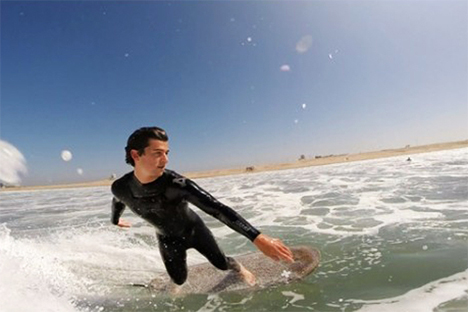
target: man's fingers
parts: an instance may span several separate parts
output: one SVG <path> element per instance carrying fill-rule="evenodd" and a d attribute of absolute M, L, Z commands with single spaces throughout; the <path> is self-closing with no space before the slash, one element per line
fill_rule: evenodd
<path fill-rule="evenodd" d="M 283 251 L 282 253 L 281 251 L 281 256 L 283 260 L 293 263 L 291 262 L 294 262 L 294 259 L 292 253 L 290 252 Z"/>
<path fill-rule="evenodd" d="M 289 248 L 284 245 L 283 245 L 279 248 L 281 248 L 281 252 L 283 256 L 284 259 L 290 262 L 294 262 L 293 254 Z"/>
<path fill-rule="evenodd" d="M 292 263 L 294 262 L 294 258 L 292 253 L 290 249 L 279 239 L 269 237 L 263 234 L 261 234 L 253 241 L 257 248 L 261 251 L 266 255 L 276 261 L 283 260 Z"/>
<path fill-rule="evenodd" d="M 283 260 L 288 262 L 293 263 L 294 261 L 293 257 L 290 254 L 282 252 L 278 252 L 277 255 L 274 255 L 270 256 L 273 260 L 278 261 Z"/>
<path fill-rule="evenodd" d="M 294 261 L 293 255 L 290 249 L 283 244 L 281 240 L 277 239 L 276 238 L 275 242 L 277 246 L 277 255 L 278 255 L 275 260 L 279 260 L 282 259 L 288 262 L 293 263 Z"/>

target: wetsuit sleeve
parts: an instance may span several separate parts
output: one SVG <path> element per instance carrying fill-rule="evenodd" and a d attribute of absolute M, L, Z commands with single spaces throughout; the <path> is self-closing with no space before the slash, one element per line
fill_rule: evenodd
<path fill-rule="evenodd" d="M 112 210 L 111 221 L 114 225 L 118 225 L 119 221 L 119 220 L 125 209 L 125 205 L 116 198 L 114 197 L 112 200 Z"/>
<path fill-rule="evenodd" d="M 243 235 L 252 241 L 261 233 L 236 212 L 234 210 L 218 201 L 211 195 L 189 179 L 185 179 L 184 187 L 183 187 L 188 194 L 186 197 L 187 201 L 195 205 L 205 212 L 219 220 L 237 232 Z"/>

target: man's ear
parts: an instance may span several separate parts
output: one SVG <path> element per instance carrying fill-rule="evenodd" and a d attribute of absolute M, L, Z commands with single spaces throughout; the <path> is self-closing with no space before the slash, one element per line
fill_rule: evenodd
<path fill-rule="evenodd" d="M 140 157 L 140 155 L 139 155 L 137 150 L 132 149 L 130 152 L 132 158 L 136 163 L 137 159 L 138 161 Z"/>

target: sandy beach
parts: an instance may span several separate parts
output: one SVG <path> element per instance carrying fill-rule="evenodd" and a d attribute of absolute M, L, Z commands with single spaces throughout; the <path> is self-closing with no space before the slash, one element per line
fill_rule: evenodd
<path fill-rule="evenodd" d="M 389 149 L 378 151 L 350 154 L 319 156 L 298 160 L 294 162 L 258 165 L 253 164 L 247 167 L 196 172 L 183 172 L 182 174 L 191 179 L 204 178 L 220 176 L 224 176 L 247 173 L 281 170 L 315 166 L 319 166 L 332 164 L 358 161 L 407 155 L 409 158 L 413 155 L 437 151 L 464 148 L 468 148 L 468 140 L 463 141 L 451 142 L 417 146 L 411 147 L 412 146 L 396 149 Z M 85 187 L 110 186 L 114 180 L 104 180 L 80 183 L 54 185 L 10 187 L 1 189 L 0 191 L 11 191 L 34 190 L 49 189 L 72 188 Z"/>

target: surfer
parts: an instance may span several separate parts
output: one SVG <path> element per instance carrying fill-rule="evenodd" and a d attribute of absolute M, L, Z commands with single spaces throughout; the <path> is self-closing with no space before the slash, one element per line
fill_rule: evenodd
<path fill-rule="evenodd" d="M 155 227 L 160 253 L 167 271 L 172 281 L 177 285 L 181 285 L 187 280 L 187 272 L 186 253 L 187 249 L 194 248 L 207 258 L 214 266 L 221 270 L 232 270 L 237 273 L 250 285 L 255 285 L 255 276 L 233 258 L 226 256 L 219 247 L 212 234 L 202 220 L 193 210 L 188 207 L 188 203 L 193 204 L 205 212 L 219 220 L 234 230 L 251 240 L 255 246 L 267 256 L 277 261 L 282 260 L 289 262 L 294 262 L 291 250 L 278 239 L 273 238 L 261 233 L 231 208 L 221 203 L 191 180 L 173 171 L 166 169 L 169 151 L 168 136 L 163 129 L 156 127 L 146 127 L 136 130 L 128 139 L 126 149 L 126 162 L 135 168 L 131 171 L 113 183 L 111 188 L 113 193 L 111 222 L 121 227 L 131 227 L 130 223 L 120 218 L 125 208 L 129 207 L 133 212 L 147 221 Z"/>

